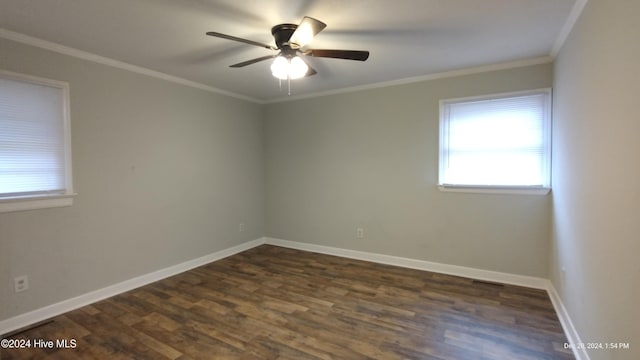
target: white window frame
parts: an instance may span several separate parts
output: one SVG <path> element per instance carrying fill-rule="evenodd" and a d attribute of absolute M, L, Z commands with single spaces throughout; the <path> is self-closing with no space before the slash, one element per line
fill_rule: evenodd
<path fill-rule="evenodd" d="M 63 103 L 63 134 L 65 170 L 65 189 L 63 193 L 45 194 L 22 196 L 0 197 L 0 213 L 58 207 L 71 206 L 73 202 L 73 197 L 76 195 L 73 190 L 71 151 L 71 136 L 69 102 L 69 84 L 65 82 L 38 77 L 4 70 L 0 70 L 0 77 L 6 79 L 27 83 L 52 87 L 60 89 L 62 93 Z"/>
<path fill-rule="evenodd" d="M 547 195 L 551 189 L 551 139 L 552 89 L 550 88 L 539 89 L 468 97 L 440 100 L 439 149 L 439 173 L 438 186 L 439 190 L 447 192 L 460 192 L 502 194 Z M 543 160 L 545 169 L 545 183 L 539 186 L 520 186 L 498 185 L 466 185 L 448 184 L 444 183 L 444 175 L 447 153 L 445 149 L 445 143 L 448 139 L 447 127 L 449 119 L 448 118 L 447 105 L 451 104 L 487 100 L 501 99 L 520 96 L 534 95 L 543 93 L 546 97 L 544 113 L 544 156 Z"/>

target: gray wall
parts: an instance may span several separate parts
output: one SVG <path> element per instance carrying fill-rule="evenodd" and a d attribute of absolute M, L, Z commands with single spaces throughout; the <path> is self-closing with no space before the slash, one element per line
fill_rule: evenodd
<path fill-rule="evenodd" d="M 147 273 L 261 237 L 263 233 L 263 131 L 261 106 L 239 100 L 0 39 L 0 68 L 68 82 L 70 86 L 74 185 L 78 194 L 72 207 L 0 214 L 0 320 Z M 12 290 L 13 276 L 29 274 L 30 290 L 16 295 Z M 238 223 L 246 223 L 246 232 L 238 233 Z"/>
<path fill-rule="evenodd" d="M 551 264 L 551 278 L 584 342 L 631 342 L 631 350 L 604 351 L 595 349 L 589 353 L 591 359 L 640 359 L 640 312 L 637 307 L 640 296 L 640 151 L 640 115 L 638 108 L 640 89 L 640 43 L 637 38 L 640 31 L 640 1 L 589 1 L 558 57 L 555 65 L 554 96 L 553 216 Z"/>
<path fill-rule="evenodd" d="M 444 193 L 437 190 L 439 101 L 443 99 L 548 87 L 552 86 L 552 65 L 542 65 L 428 81 L 404 85 L 267 105 L 265 129 L 266 203 L 266 235 L 275 238 L 405 257 L 517 274 L 547 277 L 550 221 L 549 216 L 550 196 Z M 356 227 L 365 228 L 365 239 L 356 239 Z"/>
<path fill-rule="evenodd" d="M 640 241 L 639 143 L 640 121 L 635 104 L 640 93 L 639 44 L 635 39 L 640 2 L 626 1 L 613 3 L 590 1 L 555 63 L 430 81 L 263 106 L 159 80 L 0 39 L 0 68 L 70 82 L 74 178 L 77 195 L 73 207 L 0 214 L 0 320 L 266 235 L 276 238 L 541 277 L 550 276 L 584 341 L 633 343 L 630 351 L 592 351 L 591 359 L 635 359 L 640 357 L 635 341 L 640 335 L 640 314 L 635 306 L 640 296 Z M 554 70 L 553 196 L 528 196 L 443 193 L 437 190 L 438 99 L 550 87 Z M 24 273 L 30 276 L 31 290 L 17 295 L 11 291 L 13 277 Z M 365 239 L 355 239 L 355 227 L 365 227 Z M 241 220 L 248 228 L 241 234 L 237 227 Z"/>

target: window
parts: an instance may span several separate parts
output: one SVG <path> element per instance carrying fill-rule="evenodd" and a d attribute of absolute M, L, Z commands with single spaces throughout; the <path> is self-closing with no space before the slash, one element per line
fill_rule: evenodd
<path fill-rule="evenodd" d="M 71 205 L 72 188 L 70 150 L 70 135 L 68 103 L 68 84 L 9 72 L 0 71 L 0 212 Z"/>
<path fill-rule="evenodd" d="M 540 90 L 461 99 L 443 100 L 440 104 L 440 161 L 439 184 L 441 190 L 486 192 L 547 193 L 550 185 L 550 145 L 551 89 Z"/>

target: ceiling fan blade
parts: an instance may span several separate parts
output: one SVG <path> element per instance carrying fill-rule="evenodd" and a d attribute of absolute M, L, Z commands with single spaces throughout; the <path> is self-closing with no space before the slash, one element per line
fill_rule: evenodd
<path fill-rule="evenodd" d="M 303 53 L 306 55 L 309 55 L 315 57 L 321 57 L 342 59 L 363 61 L 367 60 L 369 56 L 369 51 L 347 50 L 338 50 L 316 49 L 311 49 Z"/>
<path fill-rule="evenodd" d="M 277 54 L 275 55 L 270 55 L 257 58 L 238 63 L 236 64 L 230 65 L 230 67 L 237 68 L 243 67 L 249 65 L 262 61 L 274 58 L 278 55 Z"/>
<path fill-rule="evenodd" d="M 309 17 L 305 16 L 289 40 L 289 42 L 298 45 L 300 48 L 310 43 L 314 36 L 324 29 L 326 26 L 326 24 L 316 19 Z"/>
<path fill-rule="evenodd" d="M 305 77 L 313 76 L 313 75 L 317 74 L 317 72 L 314 68 L 313 69 L 310 65 L 307 72 L 305 75 Z"/>
<path fill-rule="evenodd" d="M 307 77 L 312 76 L 318 73 L 317 72 L 313 67 L 312 68 L 309 64 L 304 58 L 300 57 L 301 60 L 307 65 L 308 69 L 305 75 L 303 76 Z"/>
<path fill-rule="evenodd" d="M 250 40 L 237 37 L 210 31 L 212 32 L 207 32 L 206 35 L 225 39 L 244 43 L 265 48 L 272 50 L 277 50 L 277 48 L 271 45 L 261 43 Z"/>

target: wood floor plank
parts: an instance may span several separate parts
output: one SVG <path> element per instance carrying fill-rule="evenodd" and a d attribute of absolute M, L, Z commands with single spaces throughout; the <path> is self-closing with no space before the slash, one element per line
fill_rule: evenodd
<path fill-rule="evenodd" d="M 264 245 L 67 313 L 42 326 L 17 334 L 14 339 L 76 340 L 76 348 L 0 349 L 0 359 L 169 359 L 173 360 L 216 359 L 428 359 L 442 360 L 471 359 L 573 359 L 572 353 L 562 346 L 567 340 L 546 291 L 515 286 L 489 283 L 458 277 Z"/>

